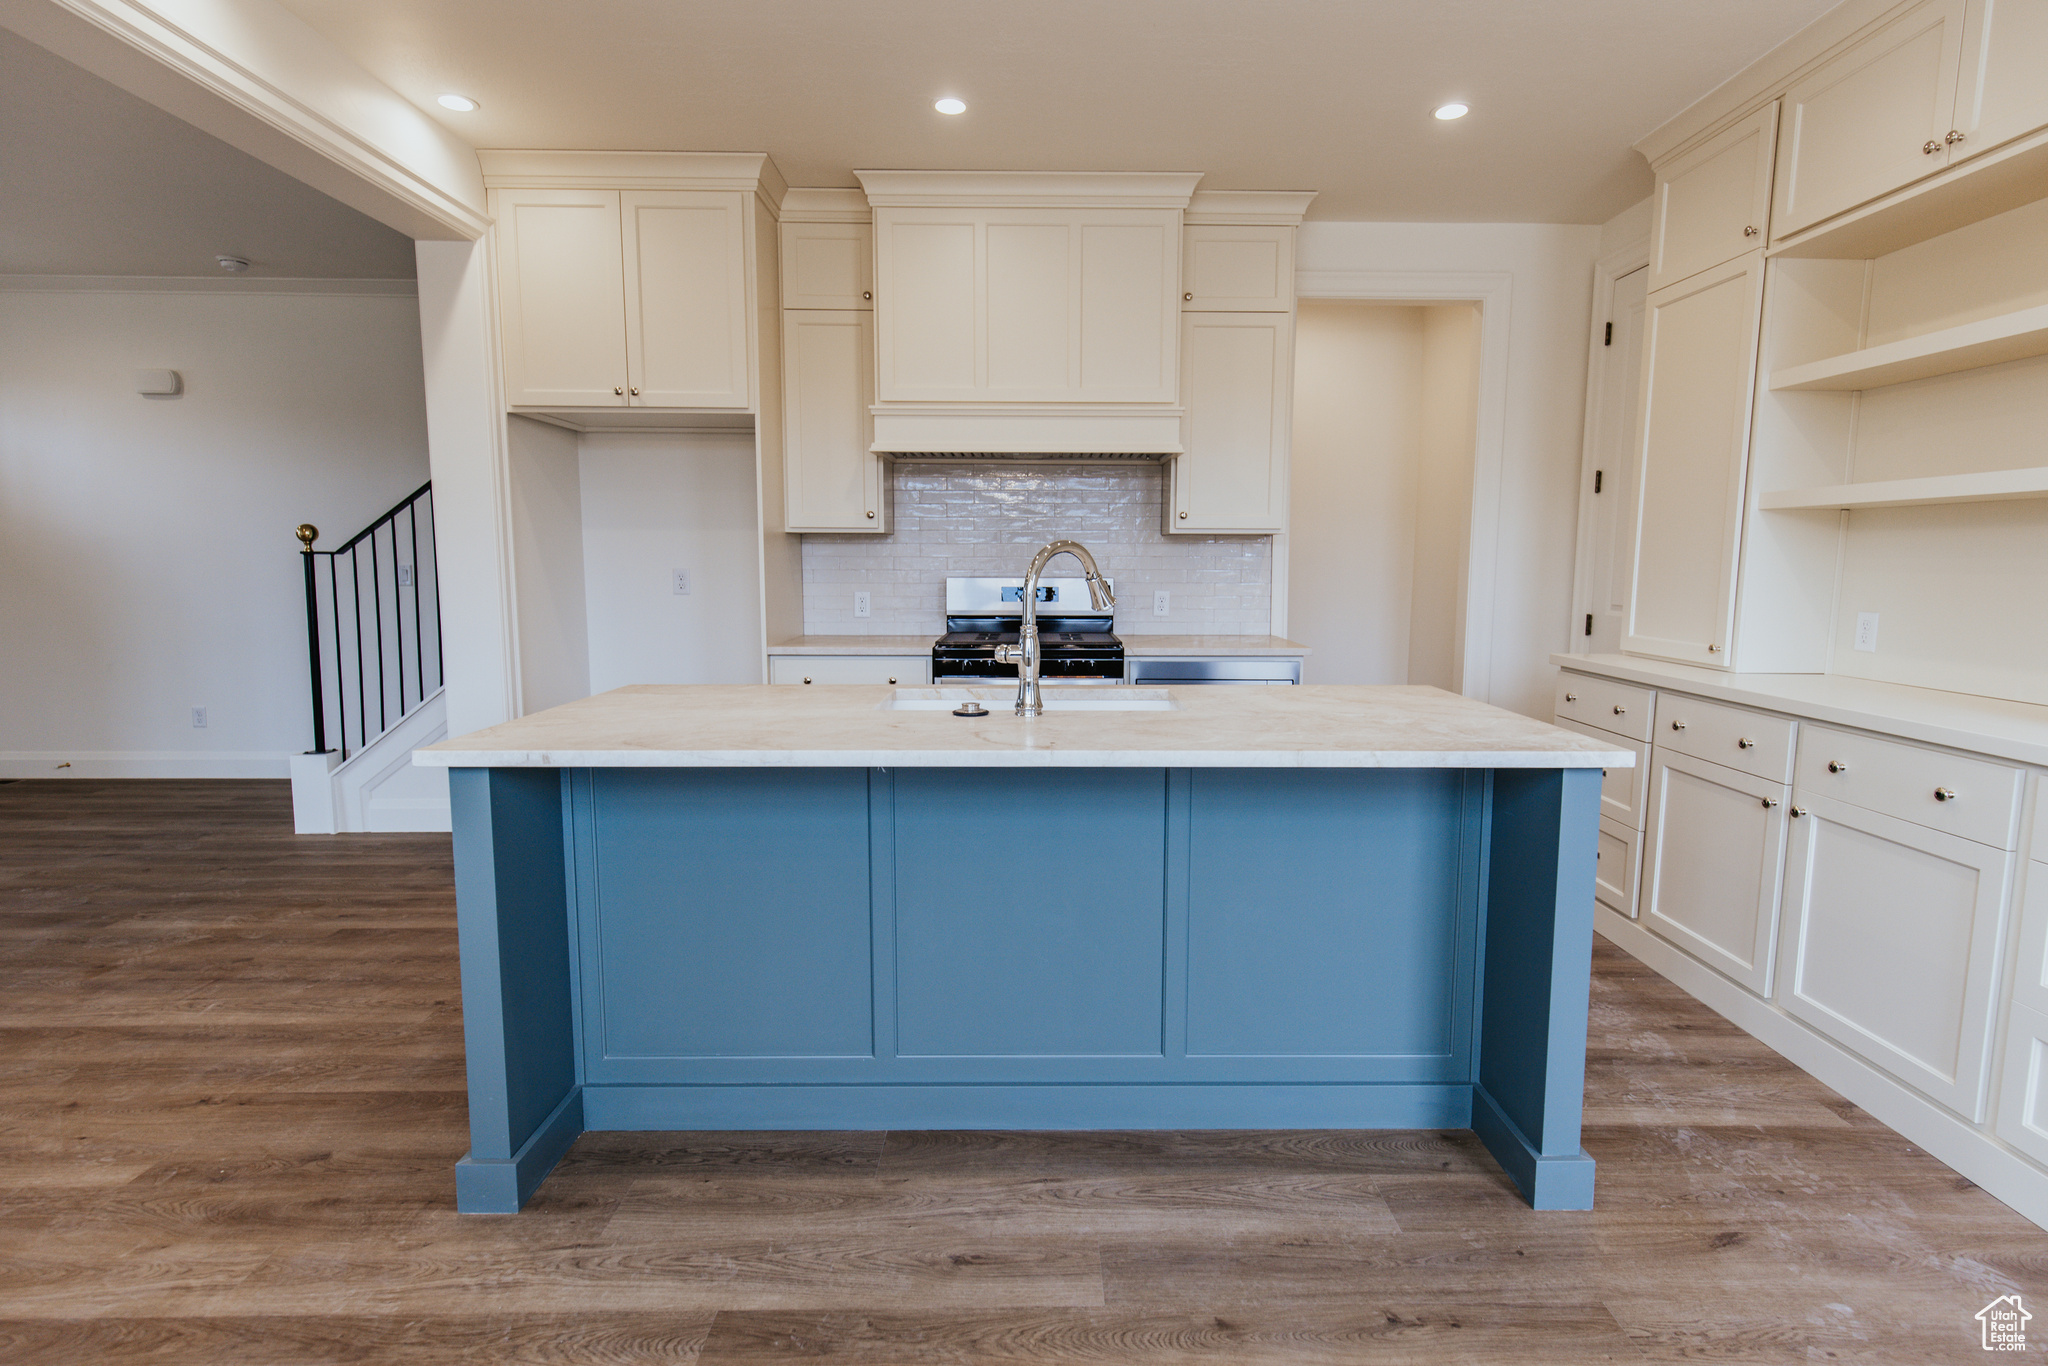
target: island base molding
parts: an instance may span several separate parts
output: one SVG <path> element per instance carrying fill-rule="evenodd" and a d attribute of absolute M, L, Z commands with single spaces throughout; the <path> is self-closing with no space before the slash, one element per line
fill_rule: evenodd
<path fill-rule="evenodd" d="M 451 768 L 472 1151 L 456 1168 L 462 1212 L 515 1213 L 585 1130 L 1472 1128 L 1536 1209 L 1589 1209 L 1594 1168 L 1580 1144 L 1600 770 L 1564 769 L 801 769 Z M 990 840 L 1019 861 L 993 878 L 981 873 Z M 1033 846 L 1019 831 L 1087 832 Z"/>

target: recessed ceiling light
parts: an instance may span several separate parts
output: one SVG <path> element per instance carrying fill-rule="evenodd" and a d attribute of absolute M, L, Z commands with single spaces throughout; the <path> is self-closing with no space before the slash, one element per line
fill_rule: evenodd
<path fill-rule="evenodd" d="M 474 111 L 479 107 L 476 101 L 464 96 L 453 93 L 440 95 L 437 102 L 441 106 L 452 111 L 465 113 Z"/>
<path fill-rule="evenodd" d="M 1454 120 L 1465 116 L 1469 111 L 1469 106 L 1461 102 L 1450 102 L 1437 107 L 1434 111 L 1434 117 L 1439 120 Z"/>
<path fill-rule="evenodd" d="M 950 115 L 957 115 L 965 112 L 966 106 L 962 100 L 947 96 L 936 101 L 934 107 L 940 113 Z"/>

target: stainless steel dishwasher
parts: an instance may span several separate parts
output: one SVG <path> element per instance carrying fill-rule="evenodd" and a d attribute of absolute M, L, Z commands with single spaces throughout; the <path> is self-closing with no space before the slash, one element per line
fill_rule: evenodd
<path fill-rule="evenodd" d="M 1205 684 L 1300 684 L 1301 661 L 1297 658 L 1251 657 L 1186 659 L 1133 657 L 1126 653 L 1126 678 L 1131 684 L 1174 685 Z"/>

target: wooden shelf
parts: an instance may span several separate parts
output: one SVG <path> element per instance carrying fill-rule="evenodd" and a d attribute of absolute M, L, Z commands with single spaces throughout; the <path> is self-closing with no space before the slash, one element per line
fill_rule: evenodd
<path fill-rule="evenodd" d="M 1841 509 L 1925 506 L 1960 503 L 2048 498 L 2048 466 L 1982 473 L 1936 476 L 1767 492 L 1759 496 L 1759 507 L 1766 510 Z"/>
<path fill-rule="evenodd" d="M 2048 305 L 2042 305 L 1774 372 L 1768 384 L 1772 391 L 1844 391 L 1869 389 L 1968 370 L 2048 353 Z"/>

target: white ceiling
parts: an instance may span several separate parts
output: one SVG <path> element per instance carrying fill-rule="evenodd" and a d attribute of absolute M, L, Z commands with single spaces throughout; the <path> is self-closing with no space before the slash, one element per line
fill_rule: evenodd
<path fill-rule="evenodd" d="M 0 31 L 0 274 L 159 276 L 219 275 L 217 254 L 239 255 L 253 262 L 248 276 L 336 278 L 411 278 L 415 271 L 410 239 L 5 30 Z"/>
<path fill-rule="evenodd" d="M 1205 170 L 1207 188 L 1319 190 L 1311 218 L 1599 223 L 1649 192 L 1649 174 L 1630 144 L 1829 8 L 1836 0 L 577 0 L 280 0 L 382 79 L 476 147 L 768 151 L 792 185 L 853 186 L 853 168 Z M 476 114 L 443 114 L 433 101 L 450 90 L 481 101 Z M 1464 121 L 1436 122 L 1430 110 L 1450 98 L 1473 105 Z M 931 101 L 951 93 L 970 106 L 956 119 L 934 113 Z"/>

